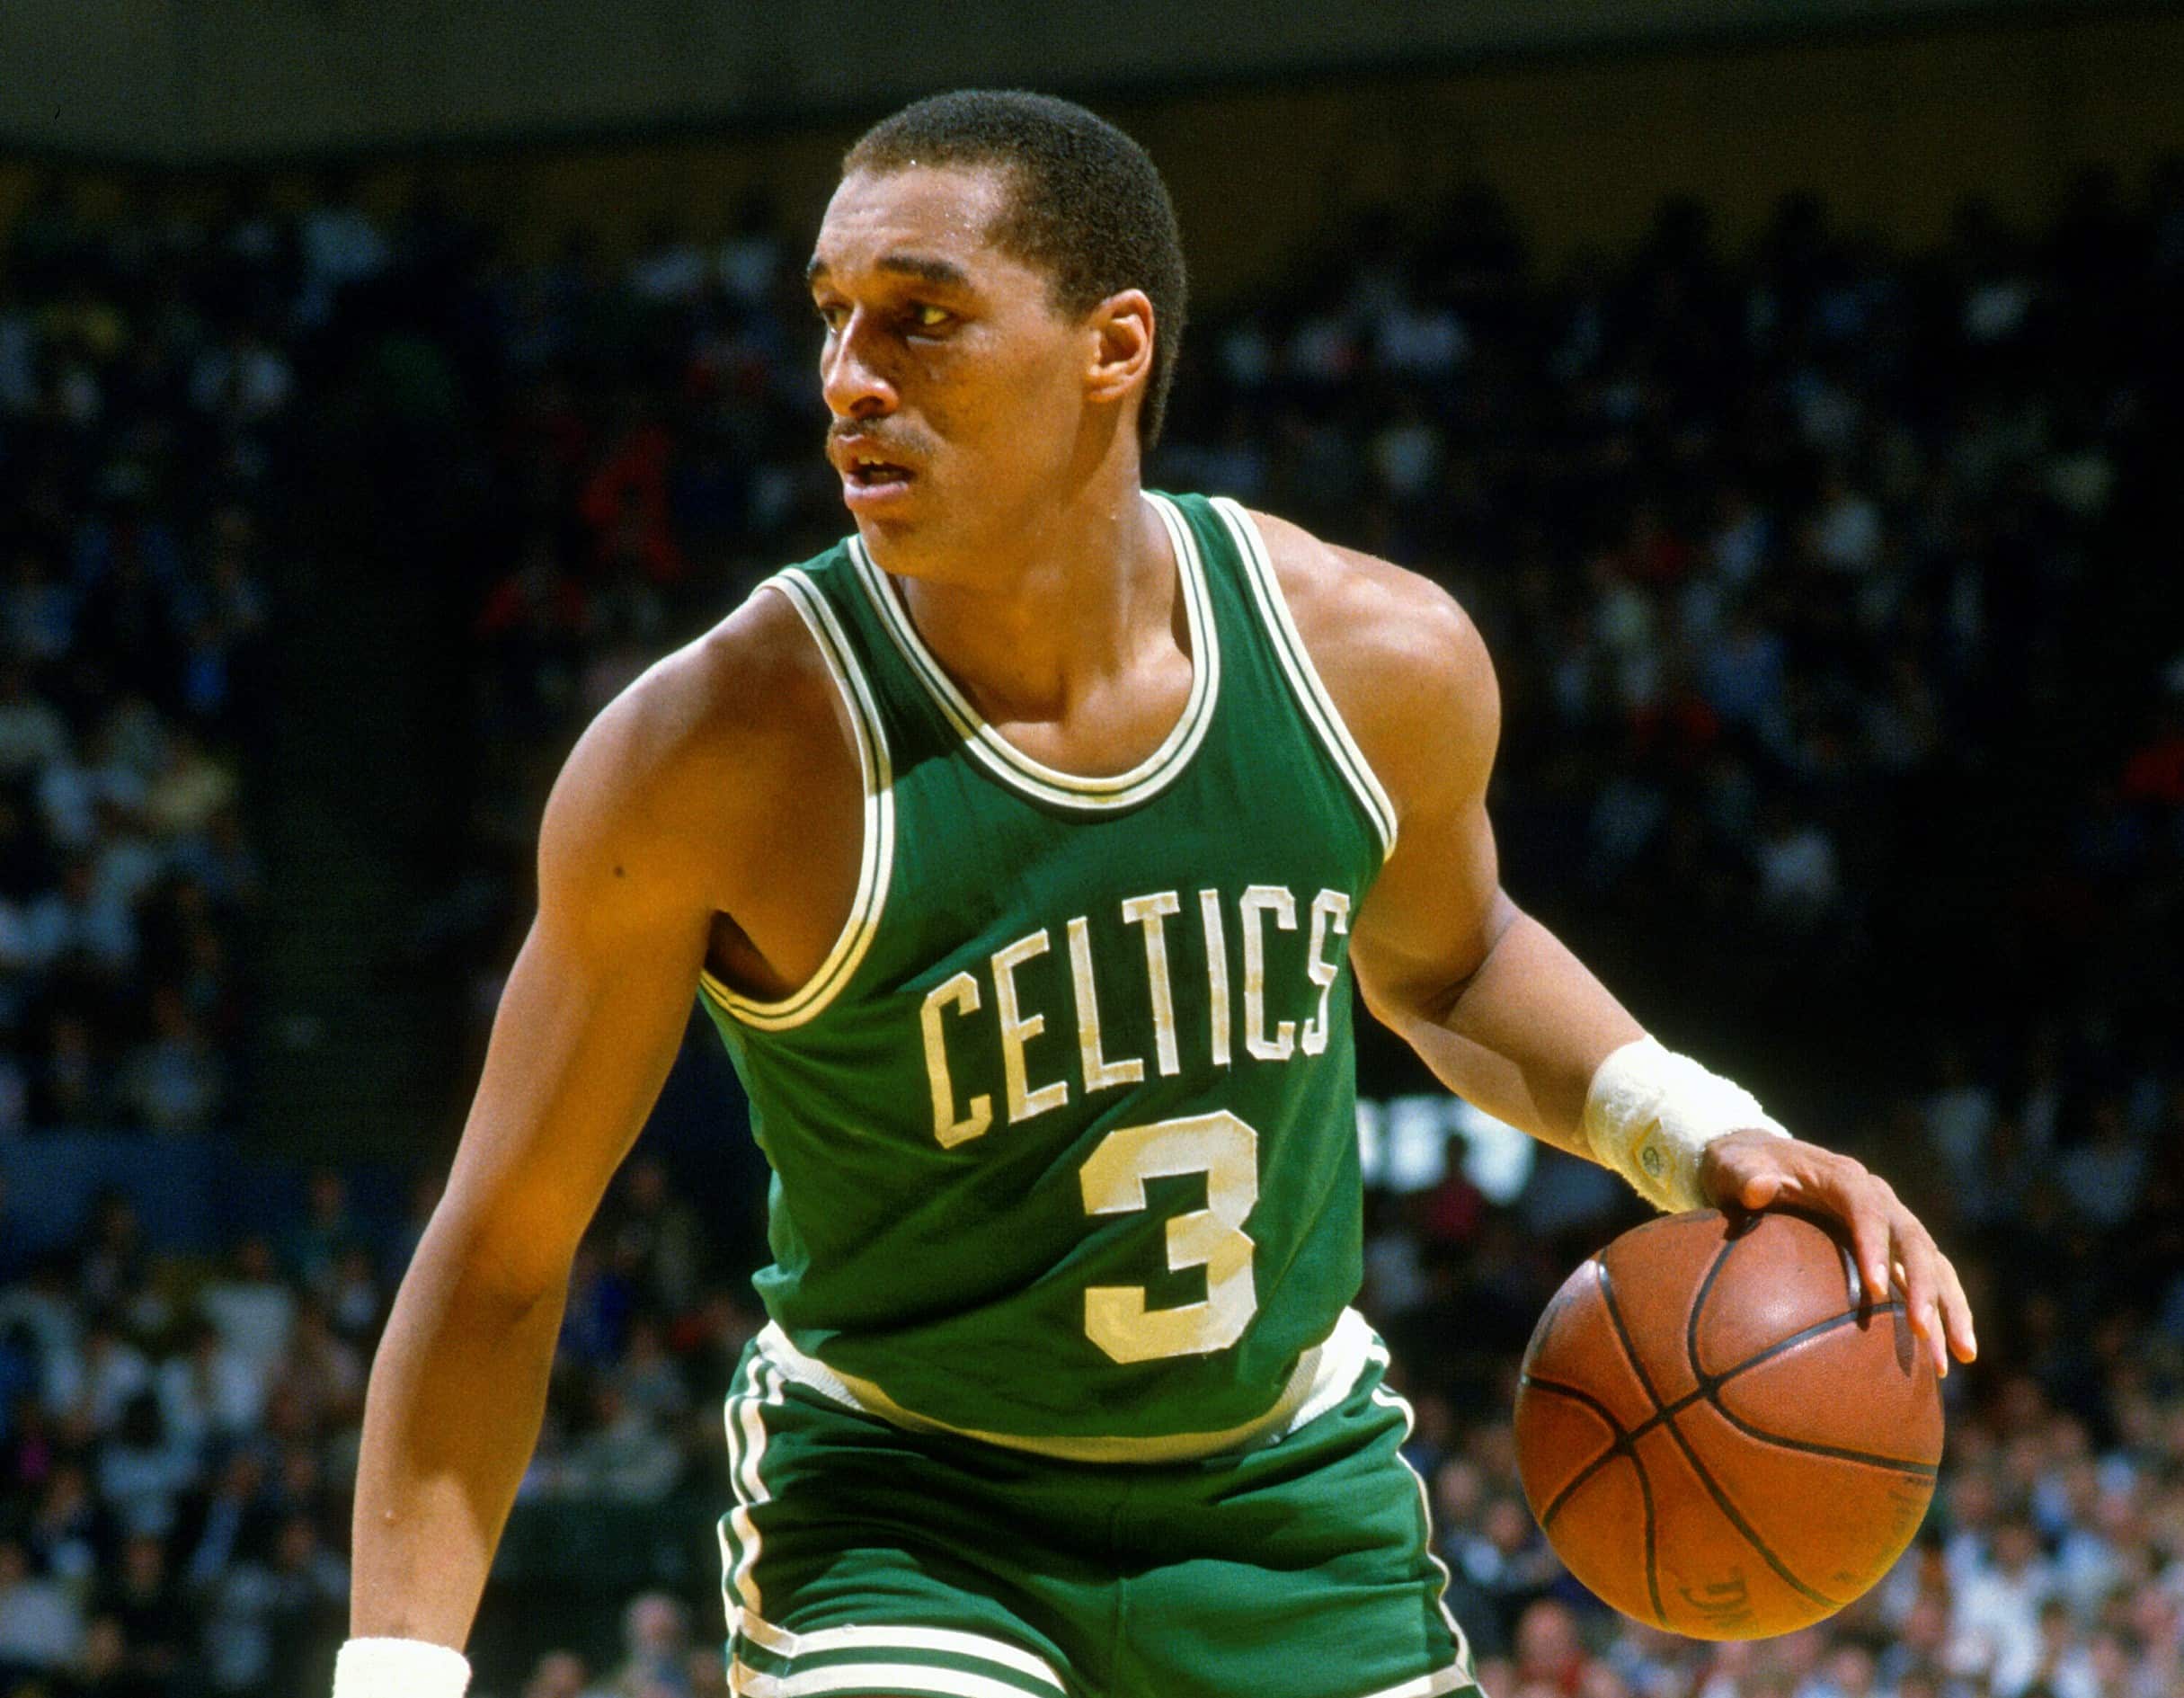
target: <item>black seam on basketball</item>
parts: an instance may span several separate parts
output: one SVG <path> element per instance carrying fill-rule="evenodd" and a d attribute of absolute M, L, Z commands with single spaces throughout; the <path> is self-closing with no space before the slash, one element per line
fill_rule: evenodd
<path fill-rule="evenodd" d="M 1866 1312 L 1855 1307 L 1828 1319 L 1807 1326 L 1718 1374 L 1698 1374 L 1701 1393 L 1848 1324 L 1856 1324 L 1867 1318 Z M 1893 1299 L 1887 1303 L 1876 1306 L 1870 1312 L 1875 1316 L 1902 1312 L 1903 1303 Z"/>
<path fill-rule="evenodd" d="M 1611 1276 L 1604 1261 L 1595 1258 L 1596 1280 L 1607 1312 L 1626 1359 L 1631 1366 L 1648 1399 L 1654 1405 L 1656 1418 L 1665 1413 L 1665 1406 L 1638 1356 L 1615 1300 Z"/>
<path fill-rule="evenodd" d="M 1520 1384 L 1523 1388 L 1558 1395 L 1591 1409 L 1608 1425 L 1612 1436 L 1607 1448 L 1585 1466 L 1558 1491 L 1537 1517 L 1544 1531 L 1570 1498 L 1617 1455 L 1630 1454 L 1630 1438 L 1613 1412 L 1602 1400 L 1576 1387 L 1520 1373 Z"/>
<path fill-rule="evenodd" d="M 1716 1399 L 1709 1399 L 1712 1407 L 1742 1434 L 1776 1447 L 1931 1479 L 1938 1477 L 1938 1462 L 1927 1463 L 1824 1445 L 1815 1441 L 1790 1438 L 1759 1427 L 1744 1419 Z"/>
<path fill-rule="evenodd" d="M 1788 1569 L 1745 1518 L 1711 1475 L 1672 1418 L 1661 1422 L 1684 1454 L 1689 1464 L 1727 1518 L 1780 1577 L 1806 1597 L 1832 1610 L 1842 1605 L 1810 1587 Z M 1638 1358 L 1614 1300 L 1611 1278 L 1603 1261 L 1598 1263 L 1598 1281 L 1609 1316 L 1625 1352 L 1644 1387 L 1663 1418 L 1667 1412 Z"/>
<path fill-rule="evenodd" d="M 1703 1276 L 1691 1308 L 1687 1321 L 1686 1343 L 1689 1365 L 1698 1384 L 1703 1388 L 1709 1377 L 1700 1360 L 1698 1340 L 1699 1331 L 1706 1304 L 1717 1280 L 1737 1240 L 1733 1237 L 1724 1242 Z"/>
<path fill-rule="evenodd" d="M 1627 1439 L 1633 1445 L 1679 1414 L 1704 1400 L 1720 1407 L 1717 1394 L 1720 1387 L 1732 1379 L 1820 1338 L 1843 1325 L 1862 1318 L 1851 1311 L 1815 1324 L 1759 1352 L 1720 1374 L 1700 1376 L 1698 1388 L 1666 1406 L 1656 1403 L 1656 1413 L 1626 1433 Z M 1524 1375 L 1525 1382 L 1540 1384 L 1544 1389 L 1560 1389 L 1582 1397 L 1572 1388 L 1560 1388 L 1556 1382 L 1537 1381 Z M 1893 1301 L 1875 1312 L 1890 1313 L 1899 1311 L 1903 1305 Z M 1612 1420 L 1612 1414 L 1602 1406 L 1600 1411 Z"/>
<path fill-rule="evenodd" d="M 1520 1373 L 1520 1385 L 1526 1388 L 1533 1388 L 1578 1402 L 1589 1408 L 1604 1420 L 1618 1437 L 1626 1436 L 1626 1430 L 1612 1410 L 1601 1400 L 1580 1388 L 1558 1381 L 1543 1379 L 1528 1373 Z"/>
<path fill-rule="evenodd" d="M 1697 1403 L 1710 1403 L 1726 1414 L 1715 1394 L 1748 1368 L 1759 1368 L 1832 1332 L 1860 1316 L 1838 1316 L 1833 1320 L 1820 1320 L 1798 1333 L 1792 1333 L 1720 1374 L 1700 1374 L 1699 1391 L 1688 1392 L 1629 1429 L 1629 1437 L 1634 1445 L 1665 1420 L 1673 1420 Z M 1893 1302 L 1879 1313 L 1892 1313 L 1904 1305 Z"/>
<path fill-rule="evenodd" d="M 1579 1471 L 1550 1502 L 1540 1517 L 1540 1525 L 1544 1531 L 1570 1498 L 1618 1456 L 1632 1454 L 1627 1440 L 1619 1438 Z"/>
<path fill-rule="evenodd" d="M 1781 1579 L 1808 1599 L 1831 1610 L 1842 1608 L 1842 1604 L 1812 1588 L 1794 1574 L 1750 1525 L 1699 1457 L 1693 1446 L 1673 1420 L 1666 1423 L 1666 1428 L 1705 1489 L 1731 1524 Z"/>
<path fill-rule="evenodd" d="M 1604 1261 L 1595 1258 L 1596 1279 L 1610 1320 L 1625 1356 L 1656 1411 L 1645 1426 L 1647 1429 L 1666 1418 L 1666 1409 L 1637 1353 L 1614 1297 L 1611 1278 Z M 1625 1441 L 1631 1445 L 1631 1460 L 1638 1471 L 1644 1510 L 1644 1534 L 1648 1591 L 1657 1616 L 1665 1627 L 1667 1623 L 1659 1592 L 1656 1559 L 1655 1510 L 1648 1476 L 1635 1447 L 1636 1435 Z M 1773 1560 L 1762 1548 L 1762 1554 Z M 1713 1490 L 1711 1480 L 1704 1482 Z M 1699 1466 L 1693 1456 L 1692 1467 Z"/>
<path fill-rule="evenodd" d="M 1657 1577 L 1656 1514 L 1648 1476 L 1642 1461 L 1632 1449 L 1629 1455 L 1638 1477 L 1643 1507 L 1643 1541 L 1645 1573 L 1649 1598 L 1657 1622 L 1665 1629 L 1669 1625 L 1664 1606 Z"/>

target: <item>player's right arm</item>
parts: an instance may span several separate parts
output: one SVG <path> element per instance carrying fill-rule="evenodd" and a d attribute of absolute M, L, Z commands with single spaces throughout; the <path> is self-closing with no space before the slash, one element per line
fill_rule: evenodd
<path fill-rule="evenodd" d="M 582 738 L 554 788 L 541 831 L 538 912 L 506 983 L 481 1080 L 446 1188 L 397 1294 L 368 1388 L 353 1522 L 352 1634 L 463 1646 L 496 1545 L 537 1440 L 573 1254 L 614 1172 L 643 1125 L 679 1045 L 715 920 L 762 887 L 792 783 L 812 784 L 811 713 L 815 653 L 782 597 L 759 594 L 709 637 L 661 663 L 608 707 Z"/>

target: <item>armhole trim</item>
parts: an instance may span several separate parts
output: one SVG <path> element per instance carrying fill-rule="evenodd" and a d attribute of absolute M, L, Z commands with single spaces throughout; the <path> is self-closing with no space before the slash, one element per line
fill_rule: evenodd
<path fill-rule="evenodd" d="M 892 763 L 876 703 L 847 636 L 827 600 L 802 570 L 788 567 L 759 585 L 786 596 L 809 631 L 848 709 L 857 746 L 865 797 L 859 881 L 849 913 L 828 956 L 803 986 L 782 1000 L 768 1002 L 741 995 L 709 972 L 700 973 L 700 987 L 711 1002 L 737 1021 L 759 1030 L 778 1031 L 803 1025 L 822 1012 L 855 973 L 875 936 L 892 875 L 894 822 Z"/>
<path fill-rule="evenodd" d="M 1227 526 L 1245 564 L 1246 574 L 1265 627 L 1301 707 L 1318 733 L 1329 756 L 1355 795 L 1381 843 L 1383 861 L 1394 852 L 1398 834 L 1398 811 L 1354 740 L 1313 662 L 1291 615 L 1263 538 L 1250 513 L 1230 497 L 1212 497 L 1211 503 Z"/>

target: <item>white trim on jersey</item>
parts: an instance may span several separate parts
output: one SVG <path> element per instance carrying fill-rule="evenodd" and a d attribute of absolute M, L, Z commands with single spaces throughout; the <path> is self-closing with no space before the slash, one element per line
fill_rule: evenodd
<path fill-rule="evenodd" d="M 859 582 L 900 653 L 972 755 L 1003 783 L 1039 800 L 1080 811 L 1103 812 L 1136 805 L 1162 790 L 1185 769 L 1211 725 L 1219 692 L 1221 661 L 1219 639 L 1205 570 L 1189 526 L 1171 501 L 1146 493 L 1167 531 L 1176 563 L 1192 647 L 1192 688 L 1183 711 L 1159 747 L 1138 765 L 1123 773 L 1105 776 L 1076 775 L 1047 766 L 1016 747 L 980 715 L 919 636 L 898 592 L 857 538 L 848 544 Z"/>
<path fill-rule="evenodd" d="M 891 758 L 876 704 L 848 638 L 823 594 L 799 568 L 781 570 L 760 584 L 785 595 L 808 628 L 848 708 L 857 744 L 865 801 L 859 881 L 849 913 L 827 957 L 806 982 L 786 999 L 768 1002 L 741 995 L 710 973 L 700 973 L 700 987 L 707 997 L 734 1019 L 759 1030 L 777 1031 L 803 1025 L 823 1011 L 857 970 L 876 933 L 893 868 L 894 813 Z"/>
<path fill-rule="evenodd" d="M 1300 704 L 1334 761 L 1357 796 L 1383 845 L 1383 859 L 1393 853 L 1398 831 L 1398 812 L 1348 729 L 1332 697 L 1327 690 L 1292 619 L 1261 533 L 1249 512 L 1230 498 L 1215 496 L 1210 502 L 1227 525 L 1246 564 L 1246 571 L 1265 624 Z"/>

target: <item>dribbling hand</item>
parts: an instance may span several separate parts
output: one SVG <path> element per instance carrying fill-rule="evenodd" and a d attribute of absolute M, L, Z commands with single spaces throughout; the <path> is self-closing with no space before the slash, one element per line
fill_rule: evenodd
<path fill-rule="evenodd" d="M 1854 1159 L 1803 1142 L 1755 1132 L 1732 1133 L 1709 1142 L 1700 1160 L 1700 1184 L 1708 1198 L 1727 1213 L 1753 1212 L 1776 1205 L 1791 1205 L 1841 1222 L 1847 1230 L 1866 1293 L 1878 1294 L 1900 1288 L 1912 1329 L 1926 1344 L 1938 1374 L 1946 1377 L 1950 1356 L 1969 1364 L 1977 1349 L 1970 1308 L 1957 1272 L 1926 1230 L 1886 1182 Z"/>

